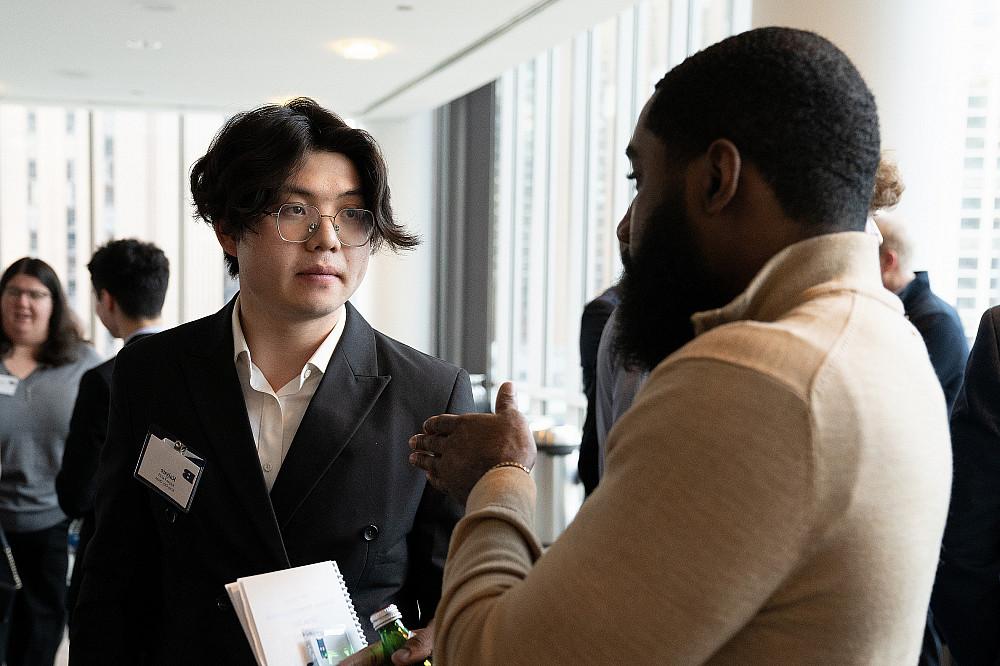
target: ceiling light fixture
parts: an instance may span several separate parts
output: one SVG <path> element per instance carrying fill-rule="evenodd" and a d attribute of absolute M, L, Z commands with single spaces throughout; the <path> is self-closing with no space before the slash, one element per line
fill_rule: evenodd
<path fill-rule="evenodd" d="M 372 60 L 383 56 L 395 50 L 393 45 L 383 41 L 369 38 L 352 38 L 331 42 L 328 47 L 346 59 L 355 60 Z"/>

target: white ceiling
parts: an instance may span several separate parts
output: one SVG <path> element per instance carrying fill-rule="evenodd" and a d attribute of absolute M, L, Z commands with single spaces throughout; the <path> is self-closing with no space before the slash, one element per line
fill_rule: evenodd
<path fill-rule="evenodd" d="M 0 101 L 84 105 L 233 110 L 298 95 L 308 95 L 345 116 L 379 118 L 402 116 L 440 105 L 495 78 L 502 71 L 619 12 L 634 0 L 274 0 L 0 0 Z M 378 38 L 394 45 L 395 51 L 375 61 L 347 61 L 328 48 L 330 41 L 355 37 Z M 161 43 L 161 49 L 137 50 L 126 45 L 131 39 Z"/>

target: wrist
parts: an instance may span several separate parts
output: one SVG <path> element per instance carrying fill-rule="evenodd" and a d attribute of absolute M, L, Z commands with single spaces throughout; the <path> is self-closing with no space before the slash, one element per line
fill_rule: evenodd
<path fill-rule="evenodd" d="M 490 471 L 506 467 L 511 467 L 519 469 L 530 475 L 530 469 L 525 465 L 519 462 L 515 461 L 504 461 L 494 465 L 490 467 L 488 471 Z"/>

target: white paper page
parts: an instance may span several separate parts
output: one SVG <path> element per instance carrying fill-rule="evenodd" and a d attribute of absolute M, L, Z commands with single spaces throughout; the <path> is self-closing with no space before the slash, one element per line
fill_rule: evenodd
<path fill-rule="evenodd" d="M 238 582 L 232 582 L 225 586 L 235 612 L 243 629 L 259 666 L 266 666 L 259 648 L 259 640 L 256 636 L 252 628 L 247 615 L 247 608 Z"/>
<path fill-rule="evenodd" d="M 335 627 L 344 628 L 354 652 L 366 647 L 366 641 L 357 624 L 357 618 L 335 562 L 324 562 L 238 579 L 249 612 L 248 623 L 257 629 L 264 665 L 269 666 L 306 666 L 310 661 L 302 631 L 311 629 L 326 630 Z"/>

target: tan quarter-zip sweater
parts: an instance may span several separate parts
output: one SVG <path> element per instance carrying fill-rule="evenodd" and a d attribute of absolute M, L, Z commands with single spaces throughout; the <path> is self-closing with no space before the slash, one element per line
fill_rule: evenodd
<path fill-rule="evenodd" d="M 695 315 L 696 339 L 660 364 L 611 433 L 605 476 L 569 528 L 543 556 L 532 530 L 534 483 L 520 469 L 504 468 L 489 472 L 475 487 L 451 543 L 438 617 L 435 662 L 438 666 L 484 664 L 916 664 L 948 503 L 951 474 L 949 432 L 943 396 L 920 336 L 904 317 L 900 301 L 881 286 L 877 249 L 870 236 L 853 232 L 827 235 L 797 243 L 772 258 L 742 295 L 720 310 Z"/>

